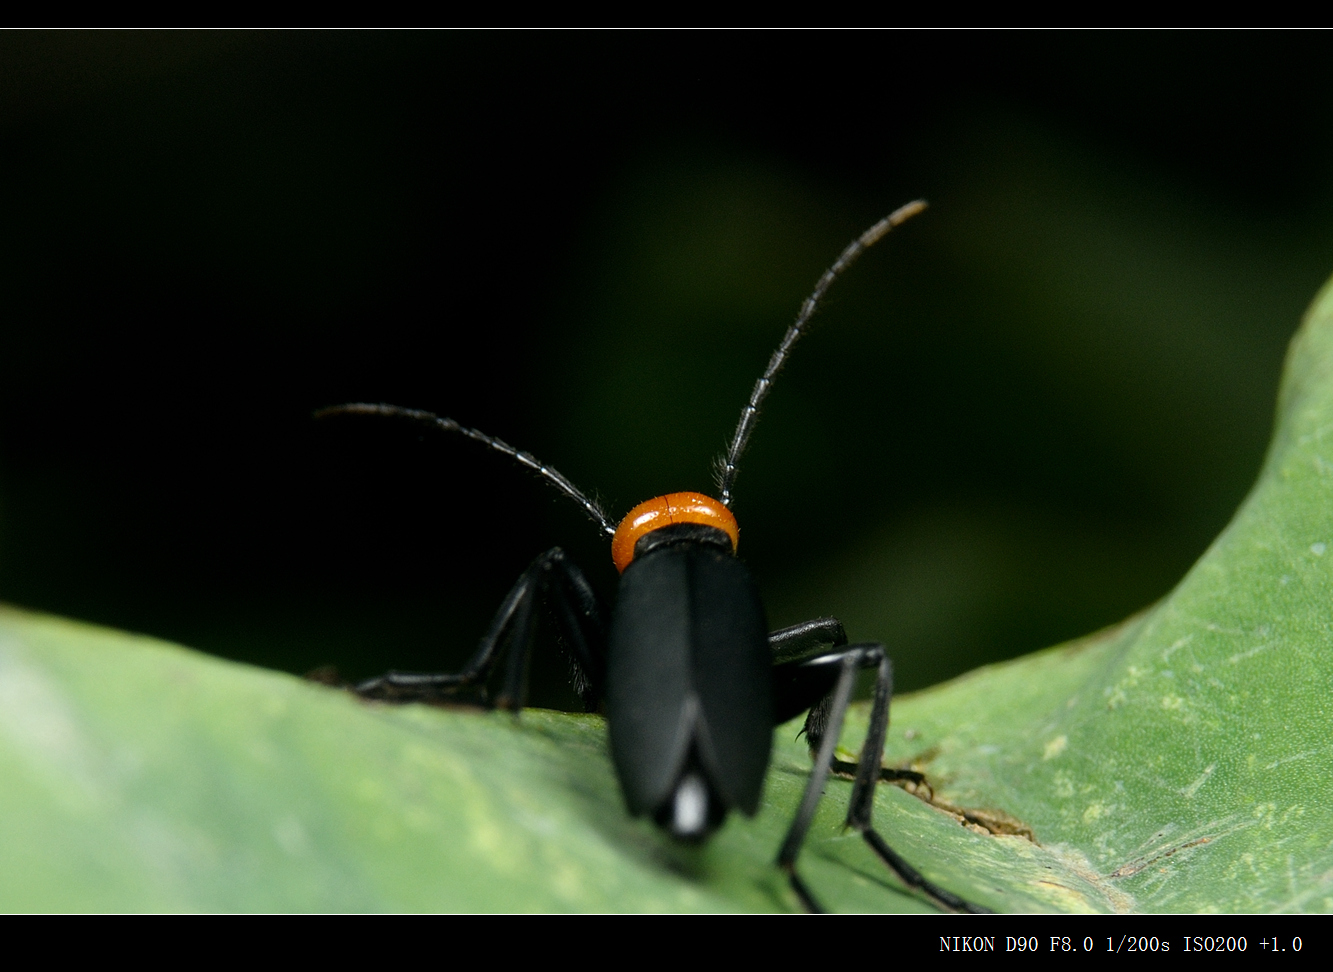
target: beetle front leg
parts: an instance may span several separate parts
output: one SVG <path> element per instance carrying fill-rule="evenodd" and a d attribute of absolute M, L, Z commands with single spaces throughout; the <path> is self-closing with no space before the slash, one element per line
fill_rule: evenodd
<path fill-rule="evenodd" d="M 605 686 L 606 656 L 606 627 L 601 604 L 584 574 L 558 547 L 548 554 L 546 569 L 550 575 L 546 588 L 554 610 L 555 618 L 573 667 L 574 686 L 589 713 L 596 710 Z"/>
<path fill-rule="evenodd" d="M 530 628 L 533 602 L 539 594 L 541 575 L 539 568 L 543 558 L 539 558 L 521 576 L 507 595 L 473 654 L 458 673 L 426 673 L 393 671 L 362 682 L 354 687 L 355 692 L 365 698 L 397 702 L 432 702 L 444 699 L 463 689 L 485 684 L 505 644 L 511 643 L 515 628 Z"/>
<path fill-rule="evenodd" d="M 581 573 L 558 546 L 539 556 L 522 574 L 501 605 L 470 659 L 458 673 L 417 673 L 392 671 L 361 683 L 353 690 L 362 697 L 395 702 L 432 702 L 444 700 L 465 689 L 484 686 L 503 653 L 509 653 L 502 689 L 494 702 L 498 707 L 517 710 L 524 704 L 527 662 L 535 640 L 537 604 L 546 595 L 555 601 L 557 621 L 571 651 L 585 704 L 600 691 L 604 664 L 604 633 L 597 599 Z"/>

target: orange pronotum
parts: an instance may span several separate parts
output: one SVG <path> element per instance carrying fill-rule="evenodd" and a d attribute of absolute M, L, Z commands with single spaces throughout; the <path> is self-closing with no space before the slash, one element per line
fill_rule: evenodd
<path fill-rule="evenodd" d="M 612 540 L 612 558 L 618 570 L 623 572 L 633 559 L 635 545 L 639 538 L 656 529 L 673 524 L 688 523 L 703 524 L 721 529 L 731 538 L 733 550 L 737 547 L 739 531 L 735 518 L 729 509 L 716 499 L 694 492 L 681 492 L 650 499 L 634 507 L 620 523 Z"/>

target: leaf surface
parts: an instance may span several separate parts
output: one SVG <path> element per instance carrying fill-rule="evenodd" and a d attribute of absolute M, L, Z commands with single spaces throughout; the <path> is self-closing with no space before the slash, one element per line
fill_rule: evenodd
<path fill-rule="evenodd" d="M 0 617 L 0 907 L 7 910 L 327 911 L 618 911 L 793 910 L 798 904 L 772 863 L 810 767 L 794 723 L 779 728 L 763 805 L 753 821 L 734 817 L 704 848 L 680 848 L 623 809 L 599 717 L 530 710 L 518 717 L 472 710 L 367 705 L 342 692 L 144 638 L 5 608 Z M 887 763 L 926 772 L 935 805 L 896 786 L 880 786 L 876 822 L 891 845 L 935 882 L 997 911 L 1324 911 L 1333 909 L 1333 800 L 1329 800 L 1333 678 L 1333 290 L 1326 286 L 1291 346 L 1273 443 L 1258 482 L 1228 528 L 1166 599 L 1112 631 L 977 672 L 895 702 Z M 831 779 L 800 865 L 807 882 L 833 911 L 931 910 L 930 904 L 902 890 L 860 839 L 840 826 L 851 784 Z M 865 730 L 865 708 L 849 716 L 841 744 L 854 754 Z"/>

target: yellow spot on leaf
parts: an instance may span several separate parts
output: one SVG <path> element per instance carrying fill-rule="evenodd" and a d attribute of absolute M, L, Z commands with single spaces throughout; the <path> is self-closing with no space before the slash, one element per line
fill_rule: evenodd
<path fill-rule="evenodd" d="M 1067 735 L 1062 734 L 1050 740 L 1045 746 L 1043 757 L 1044 760 L 1049 760 L 1054 758 L 1064 751 L 1068 743 Z"/>

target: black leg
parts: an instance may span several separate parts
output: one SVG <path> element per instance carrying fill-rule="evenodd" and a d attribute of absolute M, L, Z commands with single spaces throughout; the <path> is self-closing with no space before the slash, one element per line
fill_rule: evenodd
<path fill-rule="evenodd" d="M 537 594 L 540 558 L 523 573 L 505 598 L 474 653 L 458 673 L 420 673 L 392 671 L 358 684 L 354 690 L 363 697 L 387 701 L 407 702 L 414 701 L 438 701 L 466 688 L 486 682 L 518 614 Z"/>
<path fill-rule="evenodd" d="M 925 775 L 917 771 L 887 767 L 880 767 L 879 781 L 897 784 L 902 783 L 912 784 L 910 788 L 903 787 L 916 795 L 921 796 L 924 790 L 926 802 L 933 801 L 933 789 L 928 782 Z M 843 761 L 835 757 L 831 766 L 831 775 L 851 780 L 855 779 L 858 769 L 858 763 Z"/>
<path fill-rule="evenodd" d="M 502 689 L 494 701 L 495 707 L 515 711 L 521 710 L 526 699 L 526 684 L 529 658 L 535 641 L 538 602 L 545 592 L 547 576 L 546 565 L 548 554 L 540 558 L 527 572 L 535 575 L 532 582 L 528 587 L 528 595 L 520 599 L 509 624 L 505 642 L 508 658 Z"/>
<path fill-rule="evenodd" d="M 796 872 L 795 864 L 834 761 L 834 753 L 859 668 L 877 668 L 875 696 L 871 712 L 870 724 L 857 767 L 845 825 L 858 830 L 871 848 L 905 885 L 917 890 L 948 910 L 987 914 L 989 910 L 973 904 L 927 880 L 888 845 L 873 827 L 874 790 L 882 775 L 881 764 L 886 741 L 893 684 L 892 665 L 882 645 L 869 643 L 850 646 L 842 651 L 805 662 L 798 667 L 813 678 L 828 682 L 828 666 L 837 666 L 837 680 L 831 691 L 814 707 L 807 725 L 812 746 L 815 750 L 814 765 L 799 808 L 776 861 L 789 876 L 793 889 L 809 910 L 817 911 L 821 908 Z"/>
<path fill-rule="evenodd" d="M 525 703 L 527 662 L 535 639 L 538 603 L 546 596 L 553 602 L 557 626 L 572 657 L 576 675 L 576 686 L 587 705 L 600 694 L 604 669 L 605 630 L 596 597 L 581 571 L 571 563 L 560 548 L 553 548 L 537 558 L 520 577 L 502 603 L 473 655 L 458 673 L 413 673 L 393 671 L 358 684 L 354 690 L 363 697 L 398 702 L 443 700 L 462 690 L 475 687 L 483 690 L 502 653 L 509 653 L 501 692 L 494 702 L 499 707 L 517 710 Z"/>
<path fill-rule="evenodd" d="M 604 616 L 595 593 L 579 568 L 561 552 L 550 564 L 552 576 L 548 591 L 555 613 L 558 628 L 572 661 L 574 687 L 582 699 L 586 711 L 591 712 L 597 709 L 605 683 L 607 634 Z"/>
<path fill-rule="evenodd" d="M 768 636 L 769 645 L 773 652 L 774 664 L 781 665 L 809 659 L 818 655 L 827 654 L 828 648 L 844 646 L 848 640 L 841 622 L 834 617 L 823 617 L 771 632 Z"/>
<path fill-rule="evenodd" d="M 781 848 L 776 863 L 788 876 L 793 889 L 807 909 L 816 913 L 824 911 L 796 873 L 795 865 L 828 777 L 838 730 L 850 699 L 857 669 L 857 650 L 853 648 L 838 659 L 838 680 L 830 696 L 837 721 L 832 731 L 823 736 L 799 808 Z"/>
<path fill-rule="evenodd" d="M 845 646 L 848 640 L 843 626 L 836 618 L 823 617 L 772 632 L 767 636 L 773 659 L 773 690 L 775 706 L 775 724 L 781 724 L 803 712 L 809 711 L 804 732 L 814 750 L 818 747 L 817 736 L 811 733 L 811 721 L 815 719 L 822 727 L 824 716 L 815 712 L 822 705 L 827 708 L 829 695 L 837 678 L 837 665 L 829 649 Z"/>
<path fill-rule="evenodd" d="M 774 660 L 774 685 L 777 714 L 776 723 L 781 724 L 803 711 L 808 711 L 806 723 L 801 732 L 809 742 L 813 756 L 823 735 L 832 699 L 830 693 L 835 674 L 830 672 L 822 678 L 815 676 L 812 668 L 801 663 L 829 655 L 829 649 L 847 645 L 847 637 L 841 621 L 832 617 L 823 617 L 774 631 L 767 636 Z M 917 786 L 925 785 L 925 776 L 915 771 L 883 768 L 880 778 L 887 782 L 907 781 Z M 831 765 L 833 773 L 840 776 L 854 777 L 857 765 L 834 758 Z"/>

